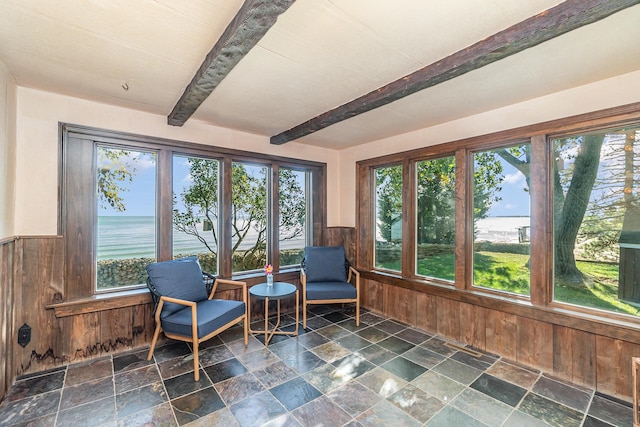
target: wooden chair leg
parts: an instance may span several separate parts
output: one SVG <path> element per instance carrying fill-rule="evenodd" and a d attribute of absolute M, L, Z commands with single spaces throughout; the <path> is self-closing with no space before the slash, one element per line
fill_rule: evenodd
<path fill-rule="evenodd" d="M 305 329 L 307 329 L 307 302 L 305 301 L 302 305 L 302 327 Z"/>
<path fill-rule="evenodd" d="M 147 359 L 149 362 L 152 358 L 154 351 L 161 329 L 159 323 L 156 327 L 152 341 L 149 353 Z"/>
<path fill-rule="evenodd" d="M 195 381 L 199 381 L 199 359 L 198 350 L 199 344 L 197 341 L 193 343 L 194 366 L 194 377 Z"/>
<path fill-rule="evenodd" d="M 633 389 L 633 427 L 640 427 L 639 400 L 640 384 L 637 382 L 640 380 L 639 376 L 640 366 L 640 357 L 632 357 L 632 367 Z"/>
<path fill-rule="evenodd" d="M 248 315 L 245 314 L 244 321 L 244 343 L 246 347 L 248 344 L 248 334 L 249 324 L 248 326 L 249 320 Z"/>
<path fill-rule="evenodd" d="M 360 306 L 359 297 L 356 301 L 356 326 L 358 327 L 360 323 Z"/>

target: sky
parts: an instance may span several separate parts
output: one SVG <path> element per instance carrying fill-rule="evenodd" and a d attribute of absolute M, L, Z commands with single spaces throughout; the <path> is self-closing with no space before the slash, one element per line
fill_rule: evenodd
<path fill-rule="evenodd" d="M 488 217 L 505 216 L 530 216 L 530 201 L 529 192 L 524 191 L 527 186 L 524 174 L 523 174 L 506 162 L 502 161 L 503 167 L 503 173 L 505 178 L 501 185 L 502 189 L 499 195 L 501 199 L 499 202 L 493 204 L 488 212 Z"/>
<path fill-rule="evenodd" d="M 127 191 L 120 192 L 126 206 L 126 212 L 120 213 L 109 206 L 106 210 L 99 206 L 98 215 L 104 215 L 151 216 L 155 215 L 155 186 L 156 174 L 155 159 L 149 155 L 145 155 L 141 161 L 135 161 L 136 171 L 132 184 L 126 185 Z M 529 193 L 524 191 L 526 184 L 524 175 L 506 162 L 502 162 L 505 179 L 502 184 L 501 200 L 493 204 L 488 213 L 489 217 L 502 216 L 529 216 L 530 208 Z M 177 160 L 173 162 L 174 183 L 185 185 L 189 184 L 189 166 L 184 157 L 176 157 Z M 180 194 L 181 188 L 176 190 Z"/>

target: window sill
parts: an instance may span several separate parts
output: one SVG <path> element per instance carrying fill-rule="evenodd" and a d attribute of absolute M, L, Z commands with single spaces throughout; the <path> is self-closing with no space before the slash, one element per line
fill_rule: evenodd
<path fill-rule="evenodd" d="M 57 318 L 72 316 L 124 307 L 146 304 L 152 302 L 150 293 L 147 288 L 138 289 L 104 294 L 100 294 L 85 298 L 72 300 L 54 304 L 47 305 L 46 309 L 53 309 Z"/>

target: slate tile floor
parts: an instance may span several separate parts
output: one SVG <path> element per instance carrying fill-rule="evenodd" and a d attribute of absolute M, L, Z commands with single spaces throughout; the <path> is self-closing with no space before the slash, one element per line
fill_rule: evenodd
<path fill-rule="evenodd" d="M 364 311 L 357 329 L 351 313 L 334 306 L 317 306 L 305 332 L 299 325 L 299 337 L 275 336 L 269 347 L 265 348 L 260 336 L 251 336 L 249 345 L 245 348 L 240 327 L 234 328 L 211 340 L 201 347 L 201 380 L 193 382 L 192 355 L 186 344 L 170 342 L 156 350 L 153 362 L 146 362 L 146 350 L 111 356 L 60 368 L 18 379 L 0 406 L 0 426 L 266 426 L 518 426 L 632 426 L 632 410 L 629 404 L 562 382 L 536 371 L 524 368 L 490 354 L 470 354 L 447 345 L 447 340 Z M 295 321 L 285 315 L 285 322 L 292 331 Z"/>

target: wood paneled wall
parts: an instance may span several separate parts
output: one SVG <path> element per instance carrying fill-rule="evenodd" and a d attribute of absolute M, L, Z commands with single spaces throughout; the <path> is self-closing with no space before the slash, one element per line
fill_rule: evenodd
<path fill-rule="evenodd" d="M 60 236 L 36 236 L 7 239 L 0 243 L 0 401 L 17 377 L 70 363 L 145 346 L 151 342 L 155 325 L 153 320 L 150 299 L 143 298 L 145 303 L 121 307 L 114 303 L 106 304 L 102 308 L 97 301 L 90 310 L 65 309 L 63 315 L 56 317 L 55 309 L 45 308 L 55 302 L 65 301 L 64 272 L 64 239 Z M 322 241 L 327 245 L 344 245 L 349 259 L 355 259 L 354 228 L 334 227 L 325 230 Z M 24 348 L 17 344 L 17 329 L 25 323 L 32 327 L 31 342 Z M 290 282 L 299 286 L 299 272 L 280 274 L 276 279 Z M 253 300 L 251 313 L 256 317 L 261 317 L 264 312 L 264 302 Z M 283 300 L 282 308 L 284 312 L 294 311 L 294 300 Z M 261 276 L 247 281 L 249 285 L 262 282 Z"/>
<path fill-rule="evenodd" d="M 13 366 L 13 347 L 17 331 L 14 333 L 14 323 L 13 319 L 14 313 L 13 295 L 15 287 L 14 284 L 14 251 L 15 241 L 11 239 L 0 241 L 0 402 L 14 379 Z"/>
<path fill-rule="evenodd" d="M 429 293 L 428 287 L 419 290 L 398 286 L 391 281 L 387 283 L 371 279 L 365 279 L 361 281 L 362 305 L 371 310 L 452 340 L 473 346 L 484 351 L 500 355 L 507 359 L 545 372 L 566 380 L 595 389 L 603 393 L 630 401 L 632 396 L 632 381 L 631 358 L 640 355 L 640 340 L 629 341 L 605 335 L 604 333 L 585 331 L 590 326 L 586 320 L 575 321 L 576 327 L 561 325 L 551 319 L 547 321 L 515 313 L 501 310 L 488 304 L 482 306 Z M 593 330 L 599 330 L 594 324 Z"/>
<path fill-rule="evenodd" d="M 518 310 L 504 310 L 505 304 L 480 304 L 447 297 L 441 292 L 430 293 L 428 285 L 421 289 L 404 286 L 395 279 L 387 281 L 364 277 L 362 281 L 362 303 L 364 307 L 424 330 L 504 357 L 515 362 L 536 368 L 564 379 L 596 389 L 601 392 L 627 400 L 631 399 L 631 357 L 640 355 L 640 339 L 625 339 L 605 333 L 611 328 L 585 328 L 586 319 L 561 325 L 544 315 L 532 316 L 517 314 Z M 56 318 L 54 311 L 45 307 L 58 299 L 63 290 L 63 239 L 59 237 L 25 237 L 0 242 L 0 375 L 0 391 L 3 395 L 16 377 L 73 362 L 145 346 L 150 343 L 154 327 L 150 303 L 105 309 Z M 354 250 L 355 229 L 346 227 L 328 228 L 324 241 L 328 245 L 343 244 L 348 254 Z M 32 327 L 32 340 L 24 349 L 17 344 L 17 330 L 24 322 Z M 263 303 L 253 301 L 252 311 L 257 317 L 263 313 Z M 279 278 L 299 285 L 296 274 L 292 272 Z M 285 303 L 282 308 L 287 311 L 293 307 Z"/>
<path fill-rule="evenodd" d="M 343 246 L 345 249 L 345 254 L 348 260 L 355 266 L 356 247 L 355 246 L 356 241 L 355 236 L 355 229 L 351 227 L 329 227 L 325 230 L 324 243 L 325 246 Z"/>
<path fill-rule="evenodd" d="M 150 303 L 101 310 L 62 317 L 56 317 L 54 310 L 45 307 L 64 297 L 63 274 L 64 265 L 62 236 L 46 237 L 21 237 L 0 243 L 0 295 L 2 302 L 0 313 L 1 340 L 0 345 L 0 384 L 3 395 L 16 378 L 24 374 L 36 372 L 69 363 L 143 346 L 149 344 L 153 333 L 153 322 Z M 26 322 L 31 328 L 31 342 L 23 348 L 17 342 L 17 329 Z"/>

